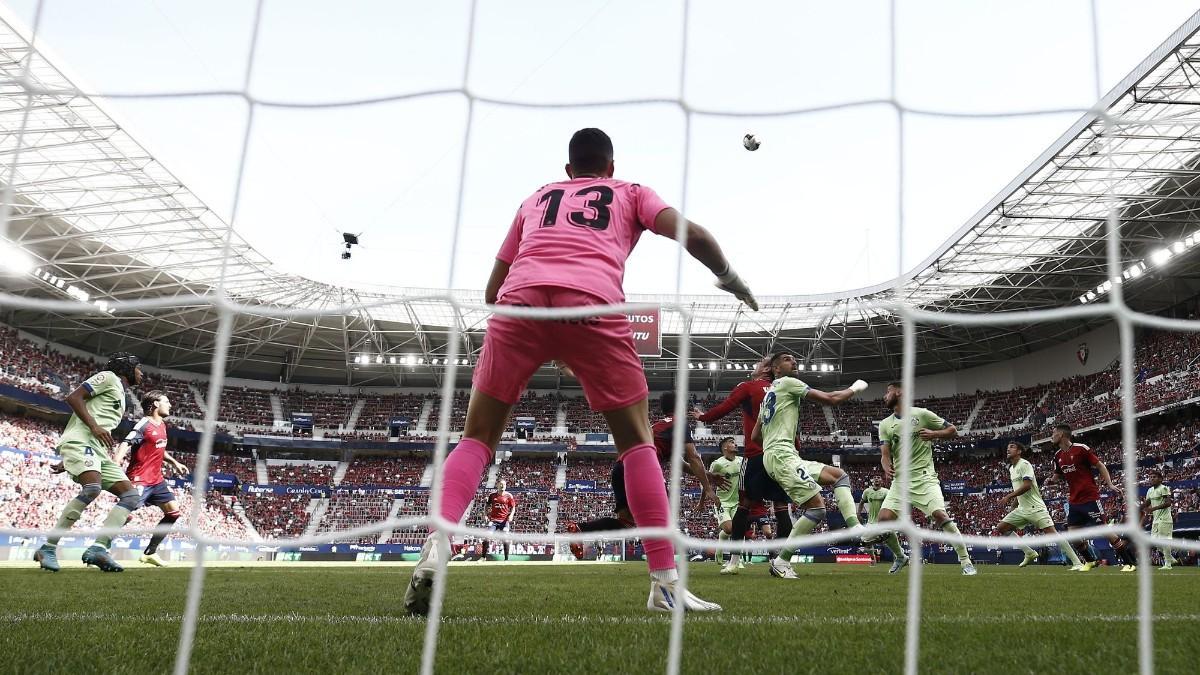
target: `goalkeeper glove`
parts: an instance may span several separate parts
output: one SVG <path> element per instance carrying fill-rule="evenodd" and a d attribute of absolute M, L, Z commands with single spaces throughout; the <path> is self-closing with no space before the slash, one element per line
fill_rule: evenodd
<path fill-rule="evenodd" d="M 757 312 L 759 308 L 757 302 L 748 286 L 731 267 L 727 266 L 726 271 L 722 274 L 717 275 L 717 280 L 713 283 L 719 289 L 732 294 L 738 299 L 743 302 L 753 310 Z"/>

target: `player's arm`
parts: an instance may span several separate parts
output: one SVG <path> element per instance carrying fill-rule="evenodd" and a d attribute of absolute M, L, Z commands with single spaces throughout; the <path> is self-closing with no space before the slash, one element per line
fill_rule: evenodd
<path fill-rule="evenodd" d="M 522 220 L 519 209 L 496 256 L 493 267 L 485 289 L 485 303 L 490 304 L 496 304 L 500 290 L 518 253 L 521 236 Z"/>
<path fill-rule="evenodd" d="M 921 428 L 918 432 L 918 436 L 922 439 L 927 440 L 952 439 L 958 437 L 958 431 L 956 426 L 930 411 L 926 410 L 921 416 L 920 423 Z"/>
<path fill-rule="evenodd" d="M 170 463 L 175 470 L 181 473 L 188 473 L 188 467 L 176 459 L 168 452 L 164 452 L 164 460 Z"/>
<path fill-rule="evenodd" d="M 127 454 L 131 448 L 140 446 L 144 439 L 143 430 L 146 424 L 146 418 L 142 418 L 131 430 L 113 452 L 112 459 L 119 464 L 123 463 Z"/>
<path fill-rule="evenodd" d="M 511 525 L 515 520 L 515 516 L 517 509 L 518 503 L 514 496 L 511 501 L 509 510 L 508 517 L 505 522 L 506 524 L 506 531 Z"/>
<path fill-rule="evenodd" d="M 1032 488 L 1033 480 L 1031 477 L 1026 477 L 1022 479 L 1020 487 L 1014 489 L 1004 495 L 999 501 L 1003 504 L 1026 493 Z"/>
<path fill-rule="evenodd" d="M 654 220 L 654 230 L 657 234 L 676 240 L 679 226 L 686 222 L 686 236 L 684 245 L 689 255 L 706 266 L 717 278 L 716 285 L 719 289 L 731 293 L 753 310 L 758 311 L 758 304 L 748 286 L 732 268 L 717 241 L 709 231 L 701 226 L 683 218 L 676 209 L 668 207 L 659 211 Z"/>
<path fill-rule="evenodd" d="M 505 281 L 511 266 L 509 263 L 497 259 L 494 262 L 493 269 L 490 275 L 486 286 L 485 295 L 485 302 L 488 304 L 496 304 L 499 290 Z"/>
<path fill-rule="evenodd" d="M 702 491 L 700 507 L 710 502 L 716 503 L 716 495 L 702 461 L 694 443 L 689 441 L 685 443 L 685 469 L 700 482 Z"/>
<path fill-rule="evenodd" d="M 743 402 L 747 400 L 749 395 L 746 388 L 743 383 L 736 386 L 732 391 L 729 396 L 709 410 L 701 413 L 696 418 L 705 423 L 718 420 L 723 418 L 741 406 Z"/>
<path fill-rule="evenodd" d="M 87 380 L 68 395 L 66 401 L 74 413 L 98 441 L 103 444 L 106 449 L 114 447 L 115 442 L 109 431 L 99 426 L 87 408 L 85 401 L 94 395 L 94 390 Z"/>
<path fill-rule="evenodd" d="M 1164 497 L 1163 502 L 1157 506 L 1153 506 L 1148 509 L 1148 512 L 1151 512 L 1163 509 L 1169 509 L 1173 504 L 1173 498 L 1172 494 L 1168 491 Z"/>
<path fill-rule="evenodd" d="M 1091 453 L 1089 459 L 1097 469 L 1103 482 L 1108 488 L 1114 492 L 1120 493 L 1122 491 L 1113 483 L 1111 475 L 1105 463 L 1101 461 L 1094 453 Z"/>
<path fill-rule="evenodd" d="M 891 445 L 890 441 L 885 440 L 880 444 L 881 458 L 881 466 L 886 479 L 890 482 L 894 477 L 894 467 L 891 452 Z"/>
<path fill-rule="evenodd" d="M 805 399 L 827 406 L 834 407 L 838 406 L 853 398 L 854 395 L 865 390 L 868 386 L 866 382 L 862 380 L 857 380 L 848 388 L 830 393 L 815 389 L 809 388 L 804 396 Z"/>
<path fill-rule="evenodd" d="M 752 430 L 751 439 L 756 443 L 761 444 L 763 439 L 762 430 L 762 417 L 760 416 L 756 421 L 755 425 Z"/>

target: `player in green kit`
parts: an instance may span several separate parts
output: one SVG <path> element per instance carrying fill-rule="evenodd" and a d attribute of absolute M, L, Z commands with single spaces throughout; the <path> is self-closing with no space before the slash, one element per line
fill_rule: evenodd
<path fill-rule="evenodd" d="M 882 487 L 879 478 L 872 478 L 870 486 L 862 491 L 860 505 L 860 513 L 866 512 L 866 519 L 868 524 L 875 524 L 878 520 L 878 514 L 888 493 L 887 489 Z M 873 565 L 878 561 L 879 553 L 878 548 L 873 545 L 868 545 Z"/>
<path fill-rule="evenodd" d="M 902 411 L 902 388 L 899 382 L 888 383 L 883 402 L 894 413 L 880 423 L 881 463 L 886 479 L 890 481 L 902 469 L 893 464 L 893 453 L 899 454 L 901 450 L 902 417 L 907 414 L 911 421 L 911 473 L 909 487 L 910 506 L 918 509 L 934 522 L 935 527 L 957 535 L 961 533 L 947 513 L 939 479 L 934 467 L 932 440 L 957 438 L 957 428 L 929 410 L 915 407 L 906 412 Z M 900 492 L 894 484 L 879 511 L 879 523 L 897 520 L 900 503 Z M 894 531 L 883 539 L 895 558 L 889 573 L 893 574 L 901 570 L 908 562 Z M 972 576 L 977 573 L 964 544 L 960 540 L 953 545 L 959 559 L 963 575 Z"/>
<path fill-rule="evenodd" d="M 739 503 L 739 487 L 742 470 L 743 458 L 738 456 L 736 442 L 733 437 L 725 437 L 720 442 L 721 457 L 712 461 L 708 469 L 709 474 L 723 477 L 727 482 L 724 487 L 717 487 L 716 492 L 718 501 L 714 508 L 719 530 L 718 539 L 723 541 L 731 538 L 733 517 Z M 724 565 L 724 550 L 717 550 L 715 558 L 718 565 Z"/>
<path fill-rule="evenodd" d="M 1150 475 L 1151 486 L 1146 495 L 1142 507 L 1144 518 L 1151 518 L 1151 536 L 1167 539 L 1171 539 L 1173 532 L 1173 519 L 1171 511 L 1173 504 L 1171 489 L 1163 484 L 1163 474 L 1159 471 L 1152 471 Z M 1172 569 L 1174 562 L 1171 547 L 1160 547 L 1164 560 L 1161 569 L 1167 570 Z"/>
<path fill-rule="evenodd" d="M 1007 447 L 1007 460 L 1010 466 L 1010 478 L 1013 489 L 998 499 L 1002 505 L 1006 505 L 1014 498 L 1017 502 L 1017 507 L 1005 515 L 996 528 L 996 535 L 1004 536 L 1014 531 L 1019 531 L 1028 526 L 1032 526 L 1044 534 L 1055 535 L 1057 531 L 1041 495 L 1032 465 L 1024 457 L 1028 448 L 1021 443 L 1012 440 Z M 1087 571 L 1092 568 L 1083 566 L 1070 543 L 1062 540 L 1058 545 L 1064 556 L 1072 564 L 1071 571 Z M 1019 567 L 1025 567 L 1038 559 L 1038 553 L 1028 546 L 1018 545 L 1025 555 Z"/>
<path fill-rule="evenodd" d="M 763 449 L 763 463 L 768 476 L 779 485 L 791 501 L 802 508 L 802 513 L 777 556 L 772 559 L 769 572 L 774 576 L 787 579 L 797 578 L 789 560 L 797 547 L 797 539 L 812 532 L 826 517 L 825 502 L 820 493 L 823 486 L 831 488 L 848 528 L 860 527 L 848 475 L 840 468 L 802 459 L 796 449 L 796 434 L 799 417 L 799 405 L 805 400 L 828 406 L 838 406 L 867 388 L 867 382 L 858 380 L 847 389 L 829 393 L 814 389 L 792 375 L 797 372 L 797 361 L 791 353 L 781 352 L 772 356 L 770 362 L 775 378 L 761 405 L 758 420 L 752 432 L 753 440 L 761 442 Z"/>
<path fill-rule="evenodd" d="M 82 515 L 87 506 L 105 489 L 118 497 L 118 503 L 112 508 L 103 524 L 104 528 L 121 528 L 139 504 L 139 495 L 119 465 L 110 458 L 109 451 L 115 444 L 111 434 L 124 416 L 126 401 L 126 387 L 141 383 L 142 373 L 138 357 L 127 353 L 116 353 L 111 356 L 104 370 L 91 376 L 65 399 L 73 411 L 56 449 L 62 458 L 65 470 L 81 488 L 80 493 L 68 503 L 55 526 L 56 530 L 33 555 L 43 570 L 58 571 L 57 546 L 63 531 L 69 530 Z M 84 552 L 82 559 L 85 564 L 94 565 L 106 572 L 124 571 L 107 550 L 112 538 L 111 533 L 97 537 L 95 544 Z"/>

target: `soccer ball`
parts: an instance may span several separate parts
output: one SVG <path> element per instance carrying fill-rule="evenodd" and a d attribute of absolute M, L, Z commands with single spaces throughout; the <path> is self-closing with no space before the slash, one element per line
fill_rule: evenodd
<path fill-rule="evenodd" d="M 751 151 L 757 150 L 762 145 L 753 134 L 746 134 L 743 139 L 743 145 L 746 150 Z"/>

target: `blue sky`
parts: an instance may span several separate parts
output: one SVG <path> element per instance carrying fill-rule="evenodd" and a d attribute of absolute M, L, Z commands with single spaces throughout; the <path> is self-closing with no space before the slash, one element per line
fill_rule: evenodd
<path fill-rule="evenodd" d="M 335 283 L 481 288 L 516 206 L 534 189 L 561 176 L 569 133 L 582 126 L 600 126 L 615 139 L 618 176 L 650 185 L 716 234 L 758 294 L 818 293 L 855 288 L 891 278 L 925 258 L 1064 130 L 1078 114 L 992 119 L 955 119 L 909 116 L 905 124 L 905 237 L 901 264 L 897 238 L 898 123 L 890 105 L 863 106 L 800 116 L 754 119 L 693 115 L 685 192 L 685 113 L 677 104 L 534 109 L 476 103 L 465 176 L 458 171 L 468 109 L 466 96 L 454 94 L 331 110 L 259 107 L 254 116 L 236 225 L 238 231 L 284 269 Z M 1088 2 L 899 2 L 897 12 L 896 97 L 904 106 L 953 112 L 989 112 L 1088 107 L 1135 66 L 1195 10 L 1188 2 L 1098 2 L 1100 82 L 1096 83 Z M 891 66 L 887 2 L 723 2 L 699 0 L 691 4 L 682 95 L 692 109 L 763 112 L 889 97 Z M 477 97 L 558 103 L 680 97 L 682 3 L 590 0 L 569 3 L 480 1 L 467 89 Z M 264 101 L 325 102 L 461 87 L 468 44 L 466 3 L 266 1 L 248 91 Z M 46 0 L 39 38 L 92 90 L 130 93 L 243 88 L 255 6 L 244 0 L 94 2 L 89 0 Z M 217 212 L 230 217 L 248 105 L 239 98 L 109 100 L 135 137 Z M 625 286 L 631 292 L 674 291 L 674 243 L 648 237 L 631 258 Z M 451 238 L 460 179 L 466 195 L 454 273 L 450 279 Z M 362 232 L 363 247 L 348 264 L 338 258 L 339 230 Z M 690 263 L 683 276 L 685 293 L 711 290 L 705 269 Z M 739 140 L 746 131 L 759 135 L 763 149 L 746 153 Z M 5 1 L 30 24 L 35 2 Z"/>

